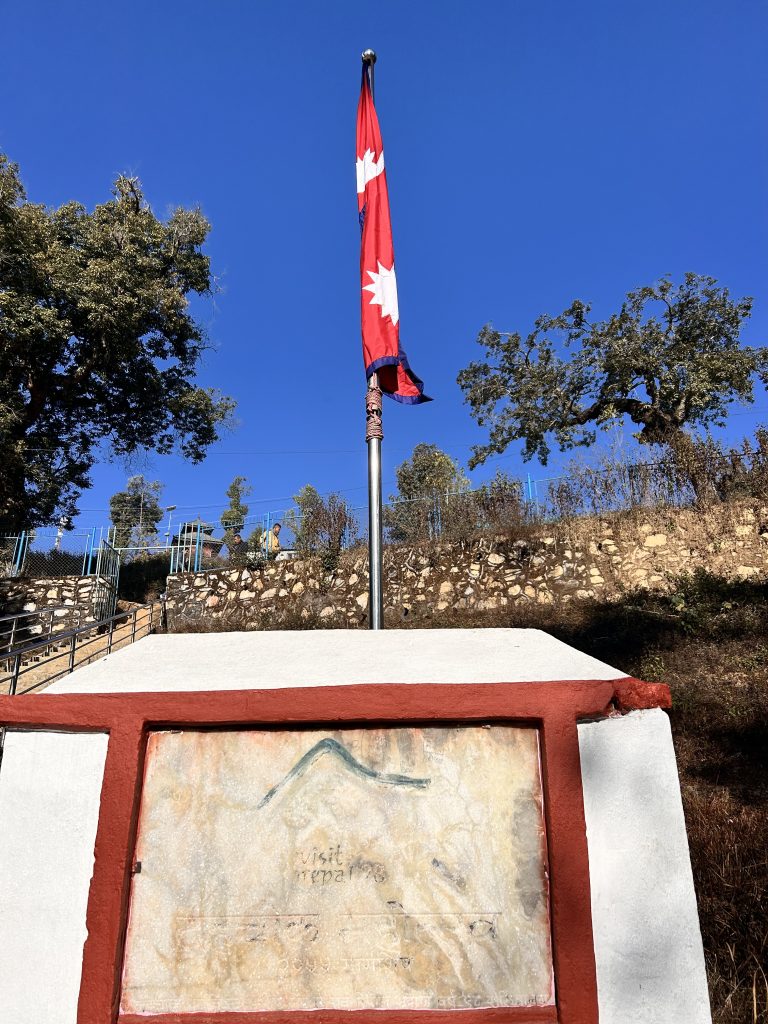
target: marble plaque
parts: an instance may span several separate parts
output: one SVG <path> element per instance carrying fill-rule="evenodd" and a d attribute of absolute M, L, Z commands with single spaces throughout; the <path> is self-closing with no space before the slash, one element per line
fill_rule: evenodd
<path fill-rule="evenodd" d="M 546 861 L 537 730 L 497 725 L 274 731 L 258 730 L 155 732 L 149 740 L 125 958 L 121 1006 L 124 1012 L 142 1013 L 320 1009 L 428 1009 L 550 1004 L 553 1000 Z"/>

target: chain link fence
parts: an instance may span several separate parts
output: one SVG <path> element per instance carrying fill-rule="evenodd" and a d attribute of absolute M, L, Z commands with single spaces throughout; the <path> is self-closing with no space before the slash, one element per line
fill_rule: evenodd
<path fill-rule="evenodd" d="M 36 578 L 92 575 L 95 571 L 99 551 L 111 536 L 108 527 L 94 527 L 89 529 L 64 530 L 60 529 L 40 529 L 0 535 L 0 576 L 7 578 L 21 576 Z"/>

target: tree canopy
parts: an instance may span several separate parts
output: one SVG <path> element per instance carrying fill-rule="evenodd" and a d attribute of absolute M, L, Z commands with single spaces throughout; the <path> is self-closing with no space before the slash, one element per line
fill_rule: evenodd
<path fill-rule="evenodd" d="M 120 548 L 149 546 L 157 537 L 157 526 L 163 516 L 163 509 L 159 502 L 164 485 L 159 481 L 147 481 L 142 474 L 129 477 L 124 491 L 116 492 L 110 499 L 110 518 L 114 528 L 114 545 Z"/>
<path fill-rule="evenodd" d="M 390 497 L 391 501 L 419 499 L 437 494 L 467 490 L 470 484 L 463 471 L 454 459 L 435 445 L 421 442 L 415 446 L 410 457 L 402 462 L 395 470 L 398 494 Z"/>
<path fill-rule="evenodd" d="M 525 441 L 524 460 L 536 456 L 545 465 L 550 453 L 550 438 L 563 450 L 594 443 L 597 430 L 626 415 L 640 427 L 638 437 L 644 443 L 669 443 L 684 435 L 684 427 L 722 425 L 731 402 L 753 402 L 755 375 L 768 375 L 768 348 L 751 348 L 740 345 L 739 332 L 751 313 L 751 298 L 735 300 L 713 278 L 689 273 L 677 286 L 668 278 L 628 293 L 619 311 L 603 321 L 590 321 L 590 306 L 578 300 L 557 317 L 542 315 L 526 338 L 517 333 L 501 333 L 486 325 L 476 340 L 485 350 L 485 361 L 473 361 L 457 378 L 474 419 L 489 430 L 489 443 L 474 447 L 470 468 L 503 451 L 515 440 Z"/>
<path fill-rule="evenodd" d="M 233 409 L 231 400 L 193 382 L 206 343 L 203 330 L 189 311 L 190 295 L 206 295 L 212 286 L 209 259 L 202 249 L 210 227 L 200 210 L 175 209 L 165 221 L 157 217 L 146 203 L 138 180 L 118 177 L 110 200 L 89 211 L 75 201 L 53 210 L 27 201 L 17 166 L 0 153 L 0 445 L 0 527 L 7 529 L 38 526 L 60 515 L 74 516 L 80 491 L 89 485 L 89 472 L 103 446 L 120 456 L 144 449 L 166 454 L 176 449 L 193 461 L 200 461 Z"/>
<path fill-rule="evenodd" d="M 390 503 L 384 508 L 384 523 L 393 541 L 410 541 L 438 535 L 443 529 L 442 520 L 451 503 L 445 496 L 465 491 L 469 488 L 469 481 L 456 461 L 434 444 L 420 443 L 415 446 L 410 458 L 403 461 L 395 470 L 398 491 L 397 495 L 390 495 Z"/>

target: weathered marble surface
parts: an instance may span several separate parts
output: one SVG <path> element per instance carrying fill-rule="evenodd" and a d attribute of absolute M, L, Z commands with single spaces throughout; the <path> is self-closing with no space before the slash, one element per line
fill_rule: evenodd
<path fill-rule="evenodd" d="M 322 1008 L 441 1008 L 550 1003 L 553 998 L 546 873 L 537 733 L 531 729 L 495 725 L 468 727 L 353 729 L 330 731 L 205 731 L 159 732 L 150 737 L 137 856 L 142 869 L 134 876 L 121 1008 L 135 1013 Z"/>

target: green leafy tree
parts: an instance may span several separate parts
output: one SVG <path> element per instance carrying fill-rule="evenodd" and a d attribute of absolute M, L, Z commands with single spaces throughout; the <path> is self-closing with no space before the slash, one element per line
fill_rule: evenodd
<path fill-rule="evenodd" d="M 472 362 L 457 378 L 475 420 L 489 431 L 489 443 L 475 447 L 469 467 L 474 467 L 519 439 L 525 442 L 524 459 L 536 457 L 546 465 L 552 437 L 561 450 L 594 443 L 597 428 L 604 428 L 626 415 L 640 428 L 638 436 L 643 443 L 678 444 L 687 437 L 684 427 L 723 425 L 730 403 L 754 401 L 754 376 L 768 374 L 768 349 L 740 346 L 739 334 L 751 311 L 751 298 L 735 301 L 714 279 L 689 273 L 678 286 L 667 279 L 629 293 L 619 311 L 604 321 L 589 321 L 590 306 L 578 300 L 557 317 L 540 316 L 528 337 L 484 327 L 477 340 L 485 350 L 486 360 Z M 559 342 L 564 342 L 565 355 L 558 354 Z"/>
<path fill-rule="evenodd" d="M 222 513 L 220 521 L 224 532 L 224 543 L 229 547 L 235 534 L 242 534 L 249 509 L 248 505 L 244 503 L 243 499 L 252 493 L 252 488 L 249 484 L 246 477 L 237 475 L 225 492 L 230 504 Z"/>
<path fill-rule="evenodd" d="M 405 460 L 396 470 L 398 493 L 390 496 L 390 503 L 384 510 L 384 523 L 393 541 L 412 541 L 435 538 L 444 534 L 448 519 L 453 519 L 453 509 L 463 504 L 458 496 L 469 489 L 469 481 L 455 460 L 433 444 L 419 443 L 415 447 L 410 458 Z"/>
<path fill-rule="evenodd" d="M 211 287 L 209 259 L 202 251 L 210 226 L 199 210 L 176 209 L 165 221 L 157 218 L 145 201 L 138 181 L 121 176 L 115 182 L 112 199 L 90 211 L 73 201 L 53 210 L 27 201 L 16 166 L 0 153 L 0 447 L 0 525 L 7 529 L 46 524 L 61 515 L 74 516 L 80 491 L 90 484 L 89 472 L 103 446 L 122 456 L 144 449 L 167 453 L 176 449 L 197 463 L 231 414 L 233 401 L 193 382 L 205 344 L 203 330 L 190 313 L 189 296 L 209 294 Z"/>
<path fill-rule="evenodd" d="M 395 469 L 398 492 L 391 500 L 404 500 L 417 499 L 434 495 L 468 490 L 469 482 L 463 471 L 453 458 L 433 444 L 420 443 L 415 446 L 411 456 Z"/>
<path fill-rule="evenodd" d="M 110 518 L 114 528 L 114 545 L 121 548 L 147 547 L 157 540 L 158 525 L 163 517 L 163 509 L 160 503 L 163 486 L 160 481 L 148 481 L 140 474 L 129 477 L 125 490 L 115 493 L 110 499 Z"/>

